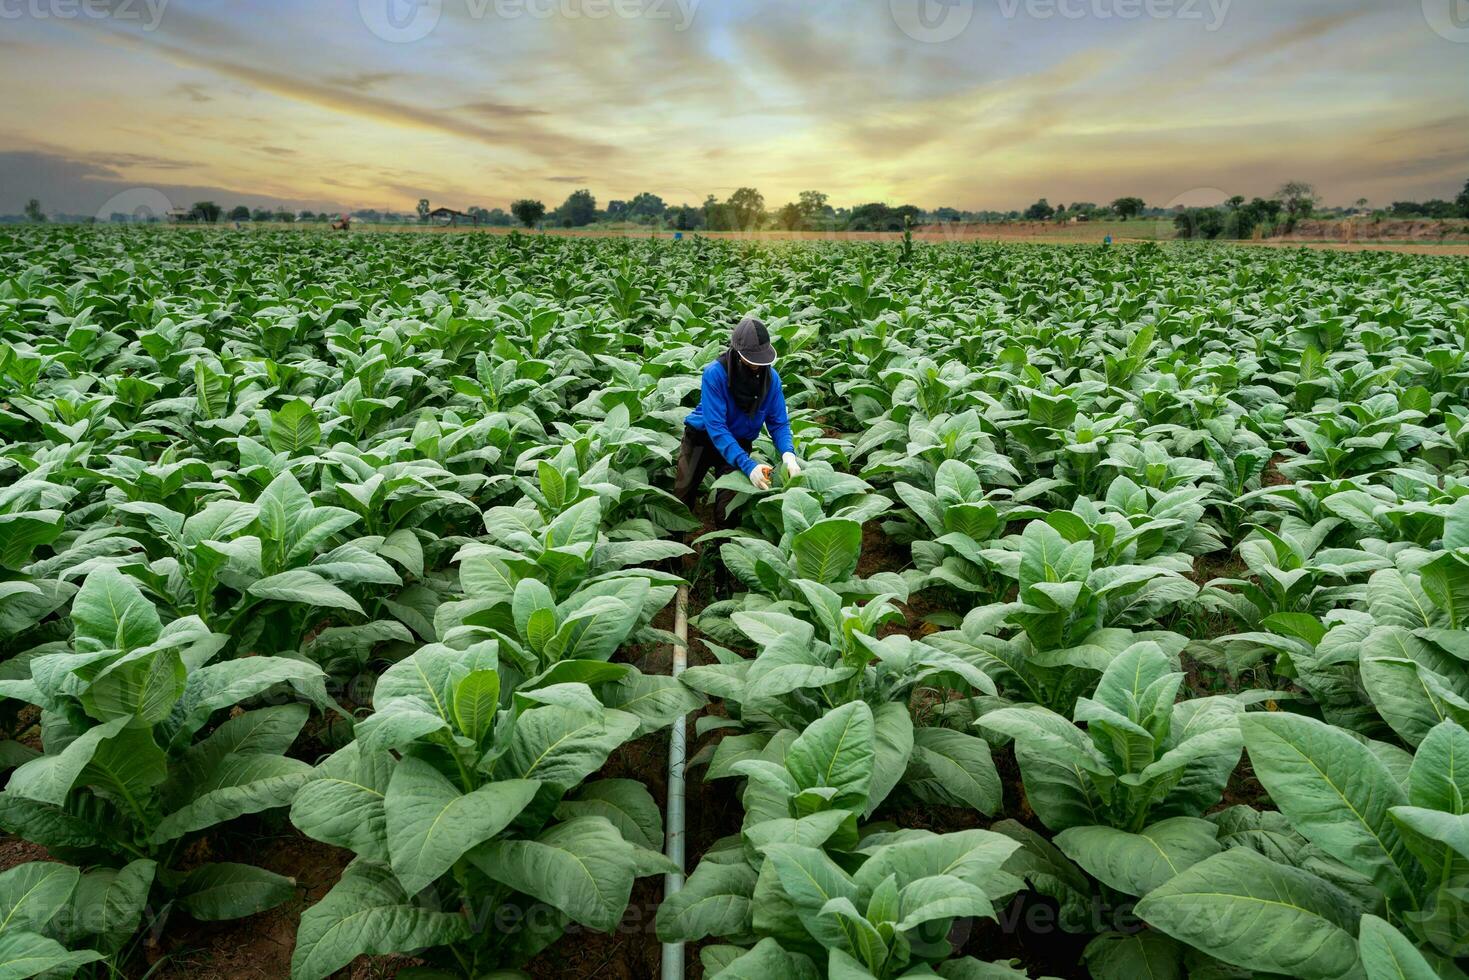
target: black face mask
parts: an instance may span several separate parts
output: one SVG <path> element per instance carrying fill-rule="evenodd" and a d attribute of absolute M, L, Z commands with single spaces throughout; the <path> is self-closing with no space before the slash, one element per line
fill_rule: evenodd
<path fill-rule="evenodd" d="M 769 387 L 770 370 L 768 367 L 757 371 L 746 363 L 734 350 L 730 348 L 721 359 L 726 369 L 732 400 L 737 410 L 748 416 L 753 416 L 763 403 Z"/>

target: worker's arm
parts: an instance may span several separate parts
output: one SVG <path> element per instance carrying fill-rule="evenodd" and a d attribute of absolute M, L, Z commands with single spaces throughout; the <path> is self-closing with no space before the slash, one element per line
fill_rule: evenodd
<path fill-rule="evenodd" d="M 728 428 L 729 392 L 727 381 L 721 380 L 721 372 L 711 369 L 704 372 L 701 391 L 701 409 L 706 431 L 711 441 L 724 459 L 731 465 L 748 477 L 758 464 L 740 445 Z"/>
<path fill-rule="evenodd" d="M 778 453 L 783 457 L 787 454 L 794 455 L 794 445 L 780 378 L 772 369 L 771 388 L 765 423 Z"/>

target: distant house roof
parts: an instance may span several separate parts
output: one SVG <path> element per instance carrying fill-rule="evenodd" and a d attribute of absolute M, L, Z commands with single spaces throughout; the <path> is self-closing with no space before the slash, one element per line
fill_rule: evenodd
<path fill-rule="evenodd" d="M 434 220 L 446 221 L 452 224 L 457 224 L 460 220 L 474 224 L 479 224 L 479 216 L 470 214 L 445 207 L 439 207 L 429 211 L 429 217 Z"/>

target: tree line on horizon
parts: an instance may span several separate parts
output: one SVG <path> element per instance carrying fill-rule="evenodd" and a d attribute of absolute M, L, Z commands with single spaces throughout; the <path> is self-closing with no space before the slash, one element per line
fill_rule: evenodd
<path fill-rule="evenodd" d="M 1156 207 L 1135 196 L 1124 196 L 1104 205 L 1084 201 L 1052 206 L 1045 197 L 1025 208 L 1008 211 L 932 208 L 872 202 L 849 207 L 833 207 L 827 194 L 813 190 L 800 192 L 796 201 L 769 208 L 763 193 L 752 187 L 740 187 L 722 201 L 710 193 L 701 205 L 669 204 L 656 193 L 642 192 L 628 200 L 614 199 L 601 208 L 589 189 L 574 190 L 559 207 L 549 210 L 542 201 L 526 198 L 514 201 L 508 210 L 471 206 L 462 211 L 480 225 L 573 228 L 597 226 L 634 226 L 677 231 L 739 231 L 892 232 L 919 225 L 973 223 L 1096 221 L 1114 219 L 1159 218 L 1172 220 L 1179 238 L 1234 239 L 1291 232 L 1299 221 L 1314 216 L 1368 215 L 1378 219 L 1469 219 L 1469 180 L 1455 200 L 1398 201 L 1385 208 L 1371 209 L 1364 197 L 1351 208 L 1323 208 L 1312 184 L 1291 180 L 1269 198 L 1234 196 L 1213 207 Z M 234 206 L 228 210 L 210 200 L 194 203 L 183 220 L 199 223 L 328 223 L 337 217 L 334 213 Z M 350 212 L 355 220 L 370 223 L 403 224 L 430 223 L 430 200 L 423 198 L 412 213 L 360 208 Z M 48 221 L 40 202 L 31 198 L 23 215 L 0 215 L 0 223 Z M 125 224 L 139 218 L 118 212 L 104 220 Z M 61 215 L 61 220 L 87 223 L 101 218 Z"/>

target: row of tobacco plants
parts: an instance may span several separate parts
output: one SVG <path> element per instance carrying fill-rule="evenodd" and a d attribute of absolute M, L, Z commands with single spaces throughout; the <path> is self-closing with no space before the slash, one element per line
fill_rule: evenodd
<path fill-rule="evenodd" d="M 510 976 L 573 929 L 612 931 L 640 878 L 664 874 L 662 802 L 642 780 L 602 776 L 615 752 L 696 714 L 695 779 L 732 782 L 743 807 L 738 832 L 701 849 L 685 887 L 658 906 L 656 938 L 695 944 L 703 976 L 971 980 L 1060 972 L 1099 977 L 1465 977 L 1469 922 L 1469 264 L 1414 256 L 1143 247 L 1119 249 L 817 244 L 29 229 L 0 236 L 0 826 L 49 855 L 0 871 L 0 977 L 142 975 L 141 934 L 258 914 L 299 896 L 294 881 L 253 864 L 211 860 L 210 840 L 279 819 L 352 857 L 333 888 L 301 913 L 290 972 L 298 980 L 328 977 L 362 955 L 403 954 L 417 978 Z M 758 495 L 739 474 L 733 527 L 712 531 L 668 493 L 683 420 L 734 319 L 753 312 L 772 327 L 804 472 Z M 733 582 L 695 616 L 700 662 L 677 679 L 633 668 L 634 654 L 671 642 L 666 609 L 683 579 L 717 555 Z M 1075 962 L 1015 960 L 1007 935 L 1035 908 L 1074 940 Z"/>

